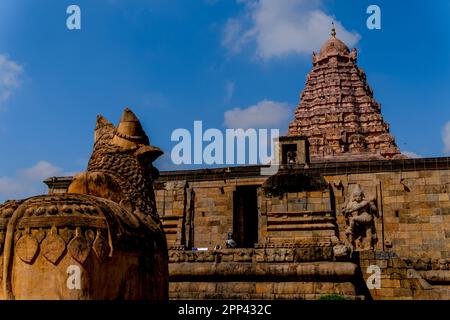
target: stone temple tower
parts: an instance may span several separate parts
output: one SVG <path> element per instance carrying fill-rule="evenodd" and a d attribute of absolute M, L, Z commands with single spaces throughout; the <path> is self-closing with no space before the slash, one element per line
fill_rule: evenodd
<path fill-rule="evenodd" d="M 372 90 L 367 83 L 365 72 L 357 66 L 357 49 L 350 50 L 336 35 L 334 27 L 331 33 L 331 38 L 323 45 L 318 54 L 314 52 L 312 57 L 313 67 L 307 77 L 305 88 L 301 95 L 299 104 L 295 112 L 295 118 L 289 125 L 288 137 L 303 136 L 307 138 L 310 146 L 309 152 L 312 161 L 341 161 L 387 159 L 396 159 L 404 157 L 397 146 L 394 138 L 389 132 L 389 125 L 383 120 L 380 104 L 374 99 Z"/>

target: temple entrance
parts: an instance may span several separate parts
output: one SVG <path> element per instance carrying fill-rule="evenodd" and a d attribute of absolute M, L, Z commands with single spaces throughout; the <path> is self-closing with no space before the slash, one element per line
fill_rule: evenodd
<path fill-rule="evenodd" d="M 233 238 L 236 242 L 238 247 L 254 247 L 254 244 L 258 242 L 258 218 L 257 195 L 257 190 L 258 186 L 237 186 L 233 196 Z"/>

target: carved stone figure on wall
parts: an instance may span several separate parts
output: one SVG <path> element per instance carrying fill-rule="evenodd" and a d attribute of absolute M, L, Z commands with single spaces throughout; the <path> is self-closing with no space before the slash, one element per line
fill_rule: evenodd
<path fill-rule="evenodd" d="M 365 138 L 363 135 L 358 134 L 354 134 L 349 137 L 349 139 L 350 143 L 349 148 L 351 151 L 358 152 L 363 152 L 365 149 L 366 145 Z"/>
<path fill-rule="evenodd" d="M 287 157 L 287 163 L 290 164 L 296 164 L 296 161 L 297 155 L 296 151 L 288 151 L 286 155 Z"/>
<path fill-rule="evenodd" d="M 353 249 L 362 250 L 373 250 L 377 242 L 377 237 L 375 223 L 375 218 L 380 217 L 375 203 L 375 199 L 366 200 L 364 192 L 360 185 L 356 185 L 351 192 L 349 198 L 342 208 L 342 212 L 345 217 L 347 228 L 345 232 L 349 243 Z"/>

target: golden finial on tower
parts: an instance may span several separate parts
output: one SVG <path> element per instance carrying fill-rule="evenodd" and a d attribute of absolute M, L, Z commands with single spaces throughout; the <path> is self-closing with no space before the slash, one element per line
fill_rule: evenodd
<path fill-rule="evenodd" d="M 334 23 L 334 21 L 332 21 L 332 26 L 331 35 L 332 37 L 336 37 L 336 31 Z"/>

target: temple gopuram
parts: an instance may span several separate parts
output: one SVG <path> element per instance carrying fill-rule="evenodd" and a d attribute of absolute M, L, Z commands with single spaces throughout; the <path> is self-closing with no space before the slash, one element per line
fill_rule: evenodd
<path fill-rule="evenodd" d="M 367 82 L 365 72 L 357 66 L 357 49 L 351 50 L 337 38 L 334 29 L 330 38 L 312 58 L 312 69 L 308 76 L 294 119 L 289 125 L 288 135 L 279 139 L 279 170 L 271 175 L 261 174 L 266 165 L 168 171 L 162 172 L 154 182 L 157 212 L 168 241 L 169 299 L 342 299 L 365 300 L 418 299 L 450 299 L 450 158 L 429 158 L 411 159 L 402 155 L 381 114 L 381 108 Z M 52 195 L 66 192 L 73 177 L 58 177 L 45 180 Z"/>
<path fill-rule="evenodd" d="M 389 132 L 389 126 L 383 119 L 381 112 L 381 105 L 374 99 L 372 90 L 368 84 L 365 73 L 357 64 L 357 51 L 355 47 L 351 52 L 341 40 L 337 39 L 334 27 L 330 39 L 323 45 L 318 54 L 314 53 L 312 58 L 313 68 L 307 77 L 305 88 L 301 95 L 301 100 L 295 112 L 295 119 L 289 124 L 288 136 L 302 136 L 307 137 L 310 144 L 309 150 L 312 161 L 319 161 L 328 160 L 333 161 L 387 159 L 403 158 L 394 138 Z"/>

